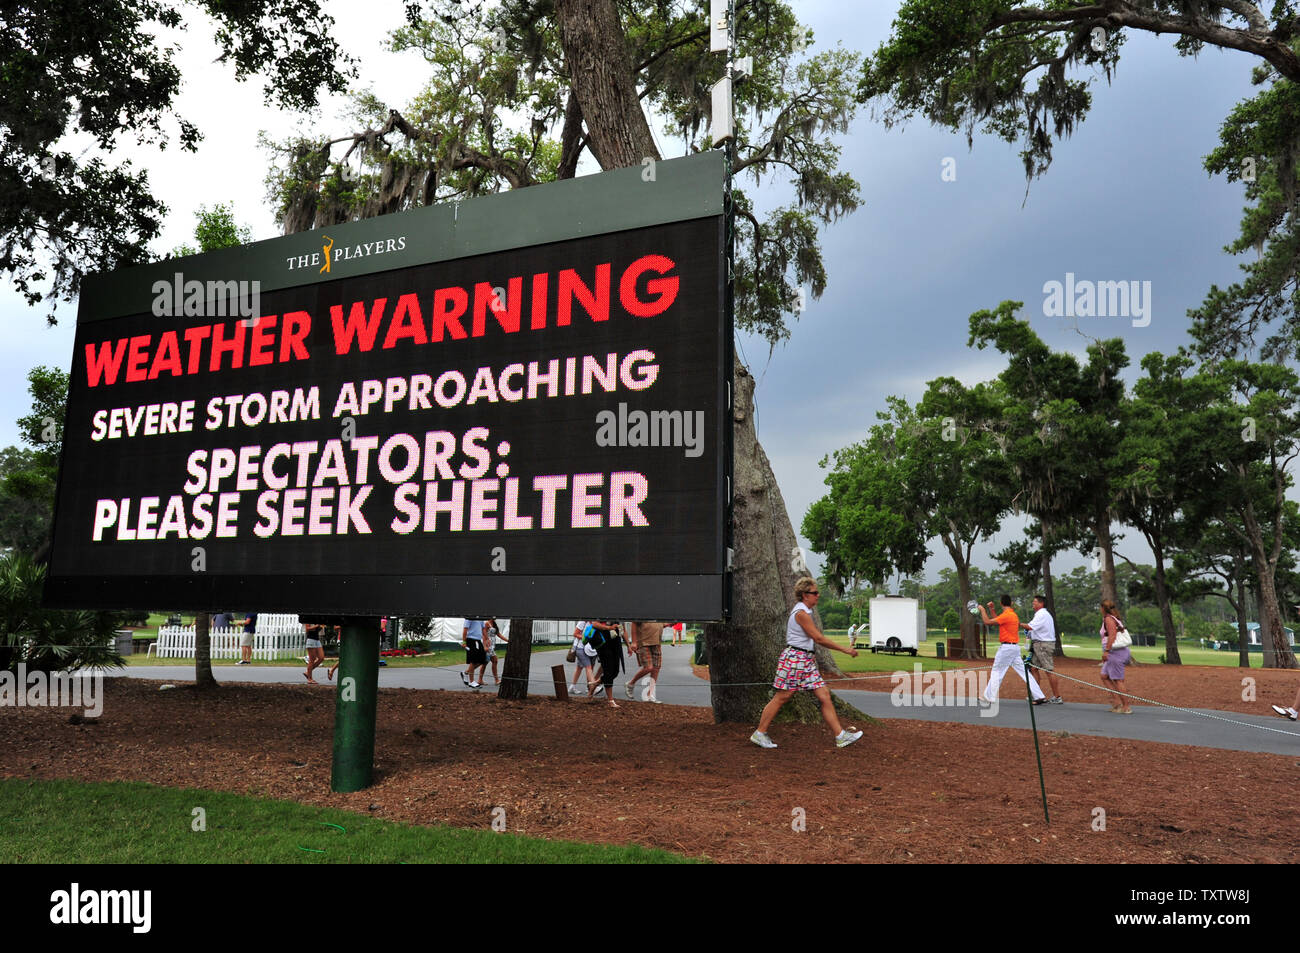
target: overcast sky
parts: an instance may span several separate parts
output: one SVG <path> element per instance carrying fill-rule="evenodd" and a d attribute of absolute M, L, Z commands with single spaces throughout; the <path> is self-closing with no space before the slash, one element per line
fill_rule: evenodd
<path fill-rule="evenodd" d="M 1093 110 L 1071 138 L 1058 145 L 1050 172 L 1026 191 L 1018 149 L 984 136 L 973 144 L 921 122 L 887 131 L 866 107 L 843 140 L 843 167 L 861 182 L 864 206 L 822 235 L 829 288 L 801 317 L 790 341 L 769 357 L 765 342 L 741 339 L 743 353 L 758 378 L 759 436 L 772 461 L 796 531 L 810 504 L 825 492 L 820 458 L 863 437 L 889 394 L 917 401 L 931 378 L 950 374 L 969 384 L 997 376 L 1001 356 L 966 348 L 968 315 L 1010 299 L 1026 302 L 1024 314 L 1050 347 L 1083 353 L 1088 337 L 1123 337 L 1131 359 L 1130 383 L 1143 354 L 1188 343 L 1186 310 L 1199 304 L 1210 284 L 1235 281 L 1239 263 L 1222 249 L 1236 235 L 1243 201 L 1241 186 L 1207 176 L 1202 164 L 1229 109 L 1250 94 L 1250 56 L 1209 50 L 1196 59 L 1178 57 L 1168 38 L 1132 35 L 1111 86 L 1100 76 L 1093 84 Z M 203 20 L 186 7 L 190 27 L 181 37 L 185 86 L 177 108 L 206 135 L 198 154 L 125 145 L 119 154 L 150 170 L 154 190 L 170 209 L 157 252 L 191 241 L 197 205 L 229 201 L 257 240 L 280 234 L 264 196 L 267 155 L 256 145 L 259 129 L 281 138 L 301 119 L 264 107 L 258 83 L 238 84 L 220 63 Z M 29 410 L 25 376 L 36 363 L 70 367 L 75 304 L 61 305 L 59 327 L 46 330 L 43 308 L 32 309 L 7 285 L 0 289 L 0 319 L 11 332 L 0 356 L 0 446 L 19 442 L 14 420 Z M 401 0 L 335 0 L 324 5 L 337 21 L 336 37 L 361 63 L 361 83 L 394 106 L 404 106 L 424 74 L 419 55 L 385 52 L 386 33 L 402 23 Z M 1136 328 L 1131 319 L 1044 317 L 1044 282 L 1065 280 L 1067 272 L 1079 279 L 1151 282 L 1151 322 Z M 898 3 L 807 0 L 793 6 L 821 45 L 834 42 L 869 53 L 884 40 Z M 337 135 L 353 131 L 339 116 L 347 103 L 335 97 L 311 121 L 311 128 Z M 1010 520 L 995 541 L 977 548 L 976 563 L 991 568 L 990 554 L 1019 532 L 1020 521 Z M 951 563 L 934 544 L 928 575 Z M 668 156 L 683 149 L 660 131 L 659 142 Z M 944 181 L 945 159 L 955 171 L 955 181 Z"/>

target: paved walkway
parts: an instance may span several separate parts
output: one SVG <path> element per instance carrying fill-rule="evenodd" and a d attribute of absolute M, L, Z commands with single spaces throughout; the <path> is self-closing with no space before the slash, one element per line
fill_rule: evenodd
<path fill-rule="evenodd" d="M 1033 711 L 1039 731 L 1077 734 L 1300 756 L 1300 726 L 1285 719 L 1206 710 L 1180 710 L 1137 705 L 1129 717 L 1111 714 L 1106 703 L 1069 702 L 1061 706 L 1037 706 Z M 896 707 L 889 692 L 846 690 L 836 694 L 868 715 L 883 719 L 897 718 L 964 723 L 1007 728 L 1030 729 L 1030 707 L 1026 700 L 1001 700 L 996 715 L 984 707 Z M 664 664 L 657 695 L 663 703 L 699 707 L 710 707 L 710 684 L 694 676 L 690 667 L 694 645 L 664 646 Z M 410 668 L 380 667 L 379 687 L 468 691 L 459 680 L 464 666 Z M 288 667 L 215 665 L 217 681 L 234 682 L 303 684 L 304 666 Z M 530 693 L 552 695 L 551 665 L 563 663 L 564 651 L 534 653 L 532 658 L 529 683 Z M 194 680 L 191 666 L 132 666 L 106 674 L 177 682 Z M 1101 693 L 1066 683 L 1076 698 L 1101 697 Z M 615 686 L 615 699 L 626 704 L 623 686 L 626 676 L 621 674 Z M 329 690 L 333 683 L 325 681 L 324 670 L 317 670 L 322 690 Z M 485 691 L 493 691 L 490 673 Z M 573 667 L 565 665 L 570 678 Z M 1012 673 L 1008 679 L 1019 685 Z"/>

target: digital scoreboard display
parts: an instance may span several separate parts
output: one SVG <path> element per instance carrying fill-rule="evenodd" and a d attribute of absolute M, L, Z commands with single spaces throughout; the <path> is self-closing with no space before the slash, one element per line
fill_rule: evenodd
<path fill-rule="evenodd" d="M 652 182 L 629 169 L 464 203 L 452 210 L 422 210 L 115 273 L 83 284 L 65 427 L 47 604 L 86 607 L 238 607 L 320 613 L 723 619 L 730 416 L 731 327 L 726 312 L 720 163 L 713 157 L 661 163 Z"/>

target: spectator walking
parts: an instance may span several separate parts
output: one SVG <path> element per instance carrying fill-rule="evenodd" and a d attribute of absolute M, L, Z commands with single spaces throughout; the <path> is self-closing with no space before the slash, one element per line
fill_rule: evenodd
<path fill-rule="evenodd" d="M 623 656 L 623 642 L 620 622 L 609 620 L 593 620 L 589 623 L 593 630 L 587 638 L 588 644 L 595 648 L 601 665 L 600 677 L 603 689 L 610 707 L 617 708 L 621 707 L 614 701 L 613 686 L 616 677 L 620 670 Z"/>
<path fill-rule="evenodd" d="M 757 730 L 749 737 L 752 742 L 764 748 L 776 748 L 777 744 L 768 736 L 767 731 L 778 712 L 798 691 L 812 691 L 820 704 L 822 716 L 834 734 L 836 745 L 843 748 L 862 738 L 862 731 L 843 728 L 835 711 L 830 692 L 820 674 L 815 655 L 815 646 L 819 645 L 857 657 L 857 649 L 843 648 L 821 633 L 813 623 L 811 613 L 819 598 L 819 590 L 816 580 L 805 576 L 795 583 L 796 603 L 788 617 L 786 634 L 787 646 L 780 657 L 774 682 L 775 694 L 763 710 Z"/>
<path fill-rule="evenodd" d="M 248 613 L 243 621 L 243 633 L 241 637 L 241 659 L 238 664 L 251 664 L 251 659 L 255 638 L 257 617 L 257 613 Z"/>
<path fill-rule="evenodd" d="M 462 682 L 469 687 L 476 690 L 482 687 L 480 679 L 475 677 L 476 669 L 481 677 L 486 671 L 486 657 L 483 644 L 483 620 L 467 619 L 463 628 L 461 643 L 466 651 L 467 670 L 461 674 Z"/>
<path fill-rule="evenodd" d="M 509 640 L 500 631 L 495 619 L 489 619 L 484 622 L 483 641 L 485 654 L 490 663 L 495 685 L 500 685 L 498 674 L 498 659 L 495 653 L 495 645 L 498 640 L 508 644 Z"/>
<path fill-rule="evenodd" d="M 992 704 L 997 700 L 1001 683 L 1009 667 L 1029 684 L 1031 695 L 1036 703 L 1045 696 L 1032 674 L 1025 670 L 1019 647 L 1019 618 L 1011 607 L 1012 601 L 1010 594 L 1003 594 L 1001 598 L 1002 610 L 996 617 L 990 616 L 983 606 L 979 607 L 981 617 L 985 625 L 997 625 L 999 630 L 999 648 L 994 659 L 992 671 L 984 692 L 985 699 Z M 991 600 L 987 605 L 990 612 L 995 608 Z"/>
<path fill-rule="evenodd" d="M 337 625 L 333 627 L 333 631 L 336 642 L 338 644 L 339 656 L 335 661 L 333 665 L 328 668 L 327 673 L 327 679 L 332 681 L 341 661 L 341 627 Z M 322 642 L 324 641 L 322 636 Z"/>
<path fill-rule="evenodd" d="M 659 704 L 656 694 L 657 681 L 662 665 L 662 634 L 665 629 L 664 622 L 632 622 L 629 628 L 630 636 L 630 648 L 640 666 L 637 672 L 626 681 L 625 688 L 626 697 L 631 700 L 634 696 L 634 684 L 643 677 L 647 677 L 642 693 L 642 701 Z"/>
<path fill-rule="evenodd" d="M 1122 620 L 1118 615 L 1114 601 L 1106 600 L 1101 603 L 1103 617 L 1100 632 L 1102 644 L 1101 682 L 1112 690 L 1115 700 L 1110 709 L 1111 713 L 1131 714 L 1132 710 L 1126 697 L 1122 693 L 1126 693 L 1125 670 L 1131 659 L 1130 648 L 1131 638 Z"/>
<path fill-rule="evenodd" d="M 325 654 L 326 626 L 319 623 L 306 626 L 307 665 L 305 676 L 307 681 L 316 684 L 315 680 L 312 676 L 312 672 L 318 667 L 323 667 L 325 663 Z"/>
<path fill-rule="evenodd" d="M 1271 707 L 1277 714 L 1288 718 L 1295 722 L 1300 716 L 1297 709 L 1300 709 L 1300 688 L 1298 688 L 1292 706 L 1288 707 L 1281 706 L 1274 704 Z"/>
<path fill-rule="evenodd" d="M 584 621 L 578 621 L 575 626 L 570 654 L 576 666 L 569 689 L 570 693 L 577 694 L 579 679 L 585 675 L 585 686 L 588 696 L 592 695 L 596 686 L 596 681 L 593 671 L 593 666 L 595 655 L 588 652 L 584 639 L 590 624 Z"/>
<path fill-rule="evenodd" d="M 1033 601 L 1034 615 L 1030 623 L 1021 623 L 1020 627 L 1029 632 L 1031 641 L 1031 662 L 1034 667 L 1046 673 L 1053 693 L 1051 697 L 1035 702 L 1035 704 L 1049 703 L 1054 704 L 1062 704 L 1057 677 L 1054 672 L 1054 657 L 1056 636 L 1053 618 L 1046 608 L 1046 602 L 1044 596 L 1036 595 Z"/>

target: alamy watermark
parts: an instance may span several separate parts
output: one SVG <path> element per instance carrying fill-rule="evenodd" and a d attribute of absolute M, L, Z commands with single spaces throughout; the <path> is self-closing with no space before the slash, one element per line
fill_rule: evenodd
<path fill-rule="evenodd" d="M 596 445 L 603 447 L 681 447 L 688 459 L 702 456 L 704 437 L 704 411 L 656 410 L 628 410 L 627 404 L 620 402 L 617 411 L 603 410 L 596 414 Z"/>
<path fill-rule="evenodd" d="M 1104 281 L 1076 280 L 1073 272 L 1067 272 L 1064 282 L 1053 280 L 1047 281 L 1043 286 L 1044 299 L 1043 312 L 1045 317 L 1131 317 L 1133 327 L 1146 327 L 1151 323 L 1152 281 Z"/>
<path fill-rule="evenodd" d="M 26 663 L 19 663 L 16 673 L 8 670 L 0 671 L 0 707 L 81 707 L 86 717 L 98 717 L 103 712 L 103 676 L 101 671 L 82 673 L 27 671 Z"/>
<path fill-rule="evenodd" d="M 153 317 L 238 317 L 248 320 L 260 319 L 260 281 L 210 280 L 205 282 L 194 279 L 186 280 L 182 272 L 175 272 L 172 281 L 160 279 L 154 283 L 151 290 L 154 295 L 152 311 Z"/>
<path fill-rule="evenodd" d="M 899 671 L 892 673 L 891 704 L 895 707 L 980 707 L 979 717 L 997 717 L 1001 699 L 996 697 L 990 701 L 984 694 L 991 674 L 989 670 L 953 670 L 924 672 L 921 663 L 916 662 L 911 673 Z"/>

